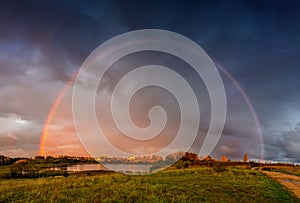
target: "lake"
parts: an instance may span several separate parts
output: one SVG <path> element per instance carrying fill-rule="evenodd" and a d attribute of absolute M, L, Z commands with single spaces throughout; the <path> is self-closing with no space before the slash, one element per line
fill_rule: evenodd
<path fill-rule="evenodd" d="M 106 171 L 112 170 L 118 172 L 140 173 L 145 173 L 150 172 L 152 165 L 140 164 L 106 164 L 103 166 L 99 164 L 80 164 L 76 165 L 73 165 L 65 167 L 57 167 L 53 169 L 56 170 L 66 170 L 71 172 L 86 171 L 108 170 Z"/>

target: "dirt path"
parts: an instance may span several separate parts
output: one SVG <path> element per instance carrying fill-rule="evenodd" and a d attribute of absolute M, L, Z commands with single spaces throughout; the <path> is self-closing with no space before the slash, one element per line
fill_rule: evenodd
<path fill-rule="evenodd" d="M 298 176 L 287 174 L 276 172 L 267 171 L 259 170 L 263 173 L 272 178 L 277 180 L 280 183 L 294 192 L 297 197 L 300 198 L 300 177 Z"/>

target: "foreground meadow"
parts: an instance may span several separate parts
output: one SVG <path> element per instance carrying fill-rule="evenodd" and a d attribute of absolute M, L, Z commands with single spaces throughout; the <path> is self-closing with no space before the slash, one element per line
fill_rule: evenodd
<path fill-rule="evenodd" d="M 222 170 L 211 167 L 198 167 L 189 169 L 171 169 L 148 175 L 139 176 L 116 174 L 107 174 L 89 175 L 85 174 L 75 175 L 71 175 L 67 177 L 54 177 L 31 179 L 20 179 L 0 180 L 0 202 L 300 202 L 293 194 L 278 183 L 258 171 L 234 167 L 223 168 Z"/>
<path fill-rule="evenodd" d="M 269 171 L 279 172 L 283 173 L 288 174 L 299 176 L 300 176 L 300 165 L 295 166 L 291 165 L 285 165 L 281 166 L 275 165 L 274 166 L 270 166 L 262 167 L 262 170 Z"/>

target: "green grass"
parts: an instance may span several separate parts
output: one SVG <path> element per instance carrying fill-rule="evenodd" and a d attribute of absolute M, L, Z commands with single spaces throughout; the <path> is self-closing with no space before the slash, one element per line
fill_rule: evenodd
<path fill-rule="evenodd" d="M 252 171 L 247 169 L 235 168 L 226 168 L 226 170 L 217 170 L 217 173 L 213 168 L 207 167 L 200 167 L 189 169 L 172 169 L 149 175 L 139 176 L 134 176 L 118 174 L 109 174 L 88 176 L 86 175 L 71 175 L 67 177 L 53 177 L 34 179 L 22 179 L 0 180 L 0 202 L 103 202 L 204 202 L 299 202 L 300 200 L 296 198 L 280 184 L 257 171 Z"/>
<path fill-rule="evenodd" d="M 5 165 L 7 166 L 0 166 L 0 179 L 3 178 L 10 176 L 11 170 L 11 166 L 9 165 Z"/>
<path fill-rule="evenodd" d="M 263 167 L 263 170 L 267 170 L 272 171 L 284 173 L 293 175 L 300 176 L 300 166 L 269 166 L 267 167 Z"/>

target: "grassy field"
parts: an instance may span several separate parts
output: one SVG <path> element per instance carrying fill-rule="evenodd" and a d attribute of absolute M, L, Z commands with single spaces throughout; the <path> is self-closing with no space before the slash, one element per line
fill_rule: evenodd
<path fill-rule="evenodd" d="M 201 202 L 300 202 L 293 195 L 277 182 L 256 171 L 243 168 L 231 167 L 216 170 L 214 167 L 198 167 L 187 169 L 171 169 L 153 174 L 141 176 L 136 176 L 117 174 L 83 175 L 71 175 L 67 177 L 54 177 L 31 179 L 20 179 L 0 180 L 0 202 Z"/>
<path fill-rule="evenodd" d="M 8 177 L 11 173 L 11 166 L 9 165 L 5 166 L 0 166 L 0 180 L 1 182 L 1 178 L 6 177 Z"/>
<path fill-rule="evenodd" d="M 263 170 L 265 170 L 279 172 L 293 175 L 300 176 L 300 167 L 299 165 L 297 166 L 273 166 L 263 167 Z"/>

